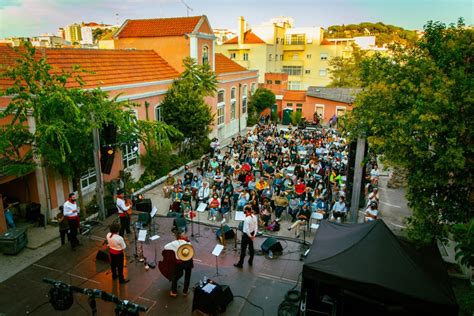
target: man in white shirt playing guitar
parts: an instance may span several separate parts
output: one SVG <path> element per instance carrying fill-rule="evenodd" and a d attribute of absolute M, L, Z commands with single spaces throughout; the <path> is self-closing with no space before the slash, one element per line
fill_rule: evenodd
<path fill-rule="evenodd" d="M 131 233 L 130 226 L 130 217 L 132 209 L 132 204 L 130 200 L 125 201 L 124 197 L 124 193 L 122 190 L 118 190 L 117 195 L 116 206 L 118 210 L 118 214 L 120 222 L 120 228 L 119 235 L 123 237 L 125 230 L 128 234 Z"/>

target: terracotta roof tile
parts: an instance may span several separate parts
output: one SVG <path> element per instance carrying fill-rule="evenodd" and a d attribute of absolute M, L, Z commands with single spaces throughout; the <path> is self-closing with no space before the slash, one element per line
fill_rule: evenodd
<path fill-rule="evenodd" d="M 71 71 L 74 65 L 78 65 L 83 69 L 89 71 L 80 74 L 85 83 L 84 88 L 93 88 L 99 86 L 108 86 L 157 81 L 176 78 L 180 75 L 176 70 L 167 63 L 163 58 L 153 51 L 149 50 L 108 50 L 86 49 L 62 49 L 37 49 L 37 57 L 45 56 L 49 64 L 53 67 L 52 72 Z M 0 46 L 0 72 L 9 66 L 13 65 L 20 55 L 10 47 Z M 3 90 L 13 83 L 7 79 L 0 79 L 0 90 Z M 71 79 L 66 86 L 70 87 L 79 87 L 78 83 Z"/>
<path fill-rule="evenodd" d="M 327 40 L 329 39 L 324 39 L 321 41 L 321 45 L 335 45 L 335 43 L 331 41 Z"/>
<path fill-rule="evenodd" d="M 249 30 L 244 33 L 244 44 L 254 44 L 265 43 L 263 40 L 256 35 L 250 30 Z M 224 44 L 238 44 L 238 36 L 235 37 L 223 43 Z"/>
<path fill-rule="evenodd" d="M 183 17 L 165 18 L 151 19 L 127 20 L 122 28 L 117 32 L 116 37 L 120 38 L 141 37 L 155 37 L 176 36 L 180 36 L 193 31 L 198 23 L 204 16 L 195 16 L 193 17 Z"/>
<path fill-rule="evenodd" d="M 233 61 L 222 54 L 220 53 L 216 53 L 215 56 L 215 70 L 216 74 L 229 73 L 243 71 L 249 70 L 244 67 Z"/>
<path fill-rule="evenodd" d="M 289 90 L 287 91 L 286 91 L 283 97 L 283 100 L 294 101 L 305 101 L 306 99 L 306 91 L 304 90 Z"/>

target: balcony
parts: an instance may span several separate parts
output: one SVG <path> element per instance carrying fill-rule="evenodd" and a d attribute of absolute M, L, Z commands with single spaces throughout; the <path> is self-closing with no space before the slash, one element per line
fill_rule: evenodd
<path fill-rule="evenodd" d="M 293 59 L 286 60 L 286 59 L 282 61 L 282 66 L 300 66 L 300 67 L 304 66 L 304 61 L 302 60 L 291 60 Z"/>
<path fill-rule="evenodd" d="M 305 49 L 305 43 L 303 42 L 292 43 L 288 44 L 285 42 L 283 46 L 283 50 L 286 51 L 304 51 Z"/>

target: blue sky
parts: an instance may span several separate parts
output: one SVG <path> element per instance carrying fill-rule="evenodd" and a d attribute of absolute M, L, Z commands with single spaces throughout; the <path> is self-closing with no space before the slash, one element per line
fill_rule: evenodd
<path fill-rule="evenodd" d="M 214 28 L 236 28 L 238 16 L 243 15 L 252 27 L 277 16 L 289 16 L 294 18 L 295 26 L 321 26 L 326 27 L 330 25 L 381 21 L 387 24 L 392 24 L 411 29 L 421 29 L 428 20 L 434 20 L 446 23 L 456 22 L 459 17 L 463 17 L 468 25 L 473 25 L 474 1 L 468 0 L 278 0 L 184 0 L 193 10 L 190 15 L 206 14 Z M 0 0 L 0 38 L 11 36 L 32 36 L 44 33 L 56 33 L 59 27 L 76 22 L 102 22 L 110 24 L 121 23 L 128 18 L 141 18 L 186 16 L 187 10 L 180 0 Z"/>

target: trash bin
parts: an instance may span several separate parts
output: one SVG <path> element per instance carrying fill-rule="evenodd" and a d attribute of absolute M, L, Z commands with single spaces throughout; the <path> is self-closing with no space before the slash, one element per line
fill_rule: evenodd
<path fill-rule="evenodd" d="M 10 229 L 6 232 L 0 236 L 0 253 L 11 255 L 15 255 L 21 251 L 27 244 L 27 240 L 26 229 L 22 228 L 13 228 L 15 229 Z"/>

